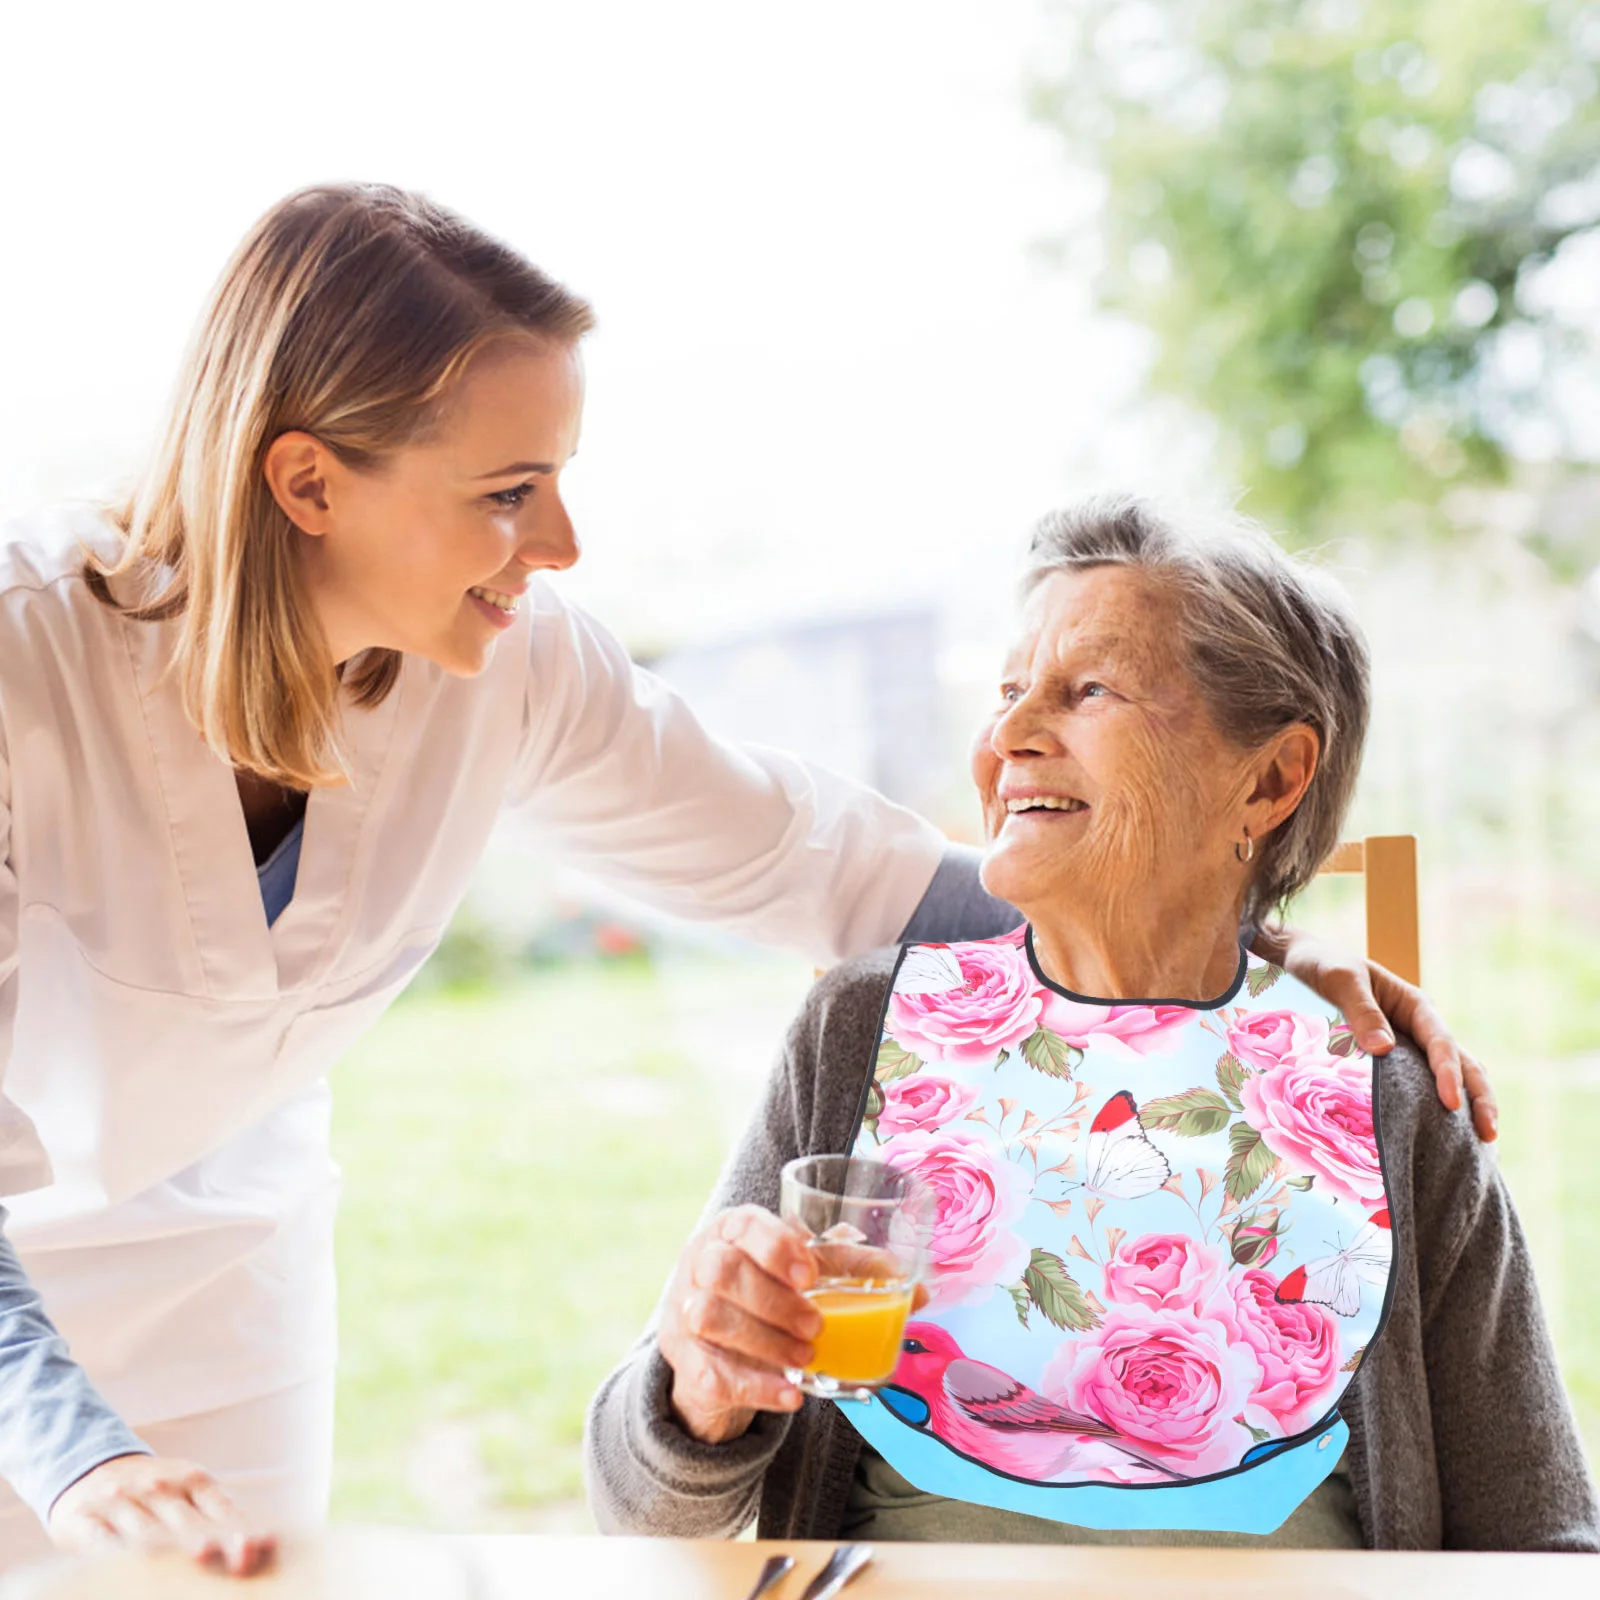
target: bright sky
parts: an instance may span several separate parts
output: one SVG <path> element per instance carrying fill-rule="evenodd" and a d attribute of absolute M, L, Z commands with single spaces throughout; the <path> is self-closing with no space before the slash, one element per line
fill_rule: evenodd
<path fill-rule="evenodd" d="M 1086 285 L 1038 261 L 1035 244 L 1080 217 L 1091 192 L 1023 112 L 1022 79 L 1048 42 L 1035 0 L 816 0 L 800 8 L 729 0 L 397 3 L 281 9 L 154 0 L 148 4 L 30 6 L 11 15 L 0 81 L 0 136 L 8 161 L 7 247 L 0 257 L 0 510 L 106 488 L 140 458 L 204 293 L 240 234 L 267 204 L 306 181 L 363 176 L 421 188 L 500 234 L 595 301 L 603 323 L 589 350 L 589 416 L 569 488 L 587 551 L 569 586 L 641 649 L 770 622 L 927 598 L 1001 595 L 1022 532 L 1037 513 L 1087 485 L 1170 477 L 1170 455 L 1141 422 L 1111 421 L 1138 376 L 1136 341 L 1088 315 Z"/>

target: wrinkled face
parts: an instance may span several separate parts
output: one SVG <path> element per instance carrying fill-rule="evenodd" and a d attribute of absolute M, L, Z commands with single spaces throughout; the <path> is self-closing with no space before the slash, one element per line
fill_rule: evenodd
<path fill-rule="evenodd" d="M 1117 566 L 1055 573 L 1036 586 L 1025 604 L 1020 635 L 1007 660 L 994 711 L 974 742 L 972 765 L 990 843 L 981 874 L 986 887 L 1036 919 L 1053 906 L 1074 905 L 1115 913 L 1123 905 L 1148 904 L 1155 886 L 1169 902 L 1191 884 L 1196 894 L 1238 882 L 1230 848 L 1241 832 L 1242 803 L 1252 788 L 1249 757 L 1218 733 L 1181 659 L 1174 602 L 1146 577 Z"/>
<path fill-rule="evenodd" d="M 471 675 L 483 670 L 497 637 L 511 625 L 519 600 L 535 571 L 569 567 L 580 549 L 560 494 L 561 473 L 577 445 L 583 398 L 582 364 L 575 346 L 517 343 L 488 348 L 467 367 L 429 434 L 367 469 L 340 468 L 331 486 L 334 517 L 326 535 L 309 543 L 306 566 L 312 592 L 339 658 L 361 648 L 384 647 L 424 656 L 454 674 Z"/>

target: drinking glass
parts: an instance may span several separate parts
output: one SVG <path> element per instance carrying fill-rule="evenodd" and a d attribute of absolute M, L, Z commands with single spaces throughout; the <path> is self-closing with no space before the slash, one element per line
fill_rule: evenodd
<path fill-rule="evenodd" d="M 831 1399 L 866 1399 L 891 1376 L 898 1361 L 904 1325 L 926 1262 L 934 1215 L 934 1195 L 913 1177 L 877 1160 L 828 1154 L 791 1160 L 781 1171 L 781 1217 L 806 1234 L 818 1270 L 818 1282 L 806 1295 L 824 1318 L 810 1367 L 786 1369 L 788 1380 L 809 1394 Z"/>

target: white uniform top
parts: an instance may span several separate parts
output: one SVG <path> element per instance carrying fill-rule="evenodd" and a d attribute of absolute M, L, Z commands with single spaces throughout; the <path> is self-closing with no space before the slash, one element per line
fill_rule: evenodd
<path fill-rule="evenodd" d="M 269 929 L 232 772 L 188 723 L 170 673 L 173 625 L 131 622 L 95 600 L 80 575 L 84 545 L 111 551 L 117 536 L 98 512 L 82 507 L 5 528 L 0 540 L 0 1188 L 12 1217 L 7 1230 L 56 1324 L 108 1401 L 133 1425 L 245 1400 L 329 1369 L 335 1353 L 332 1230 L 338 1175 L 328 1153 L 328 1068 L 389 1004 L 436 946 L 498 818 L 515 812 L 589 869 L 660 907 L 832 960 L 896 939 L 939 863 L 943 841 L 929 823 L 867 791 L 776 752 L 720 743 L 594 621 L 538 582 L 481 676 L 463 680 L 412 657 L 380 707 L 347 712 L 345 744 L 352 783 L 310 795 L 294 898 Z"/>

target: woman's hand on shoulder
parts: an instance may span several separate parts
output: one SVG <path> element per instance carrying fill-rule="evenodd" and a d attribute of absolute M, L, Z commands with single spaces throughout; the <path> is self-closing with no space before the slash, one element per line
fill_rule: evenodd
<path fill-rule="evenodd" d="M 276 1550 L 276 1538 L 250 1529 L 231 1499 L 205 1470 L 192 1462 L 141 1454 L 113 1458 L 88 1471 L 57 1497 L 48 1515 L 48 1533 L 58 1548 L 79 1553 L 118 1544 L 149 1548 L 178 1547 L 201 1564 L 217 1566 L 236 1576 L 251 1575 L 268 1565 Z"/>
<path fill-rule="evenodd" d="M 746 1432 L 758 1411 L 794 1412 L 803 1398 L 783 1374 L 784 1367 L 805 1367 L 814 1356 L 810 1341 L 821 1328 L 822 1318 L 802 1293 L 816 1282 L 816 1271 L 805 1236 L 768 1211 L 753 1205 L 723 1211 L 685 1245 L 668 1289 L 658 1336 L 661 1353 L 673 1371 L 670 1401 L 675 1416 L 691 1435 L 704 1443 L 723 1443 Z"/>
<path fill-rule="evenodd" d="M 1262 930 L 1256 938 L 1255 953 L 1281 966 L 1340 1010 L 1362 1049 L 1381 1056 L 1393 1048 L 1395 1029 L 1407 1034 L 1426 1055 L 1442 1103 L 1451 1111 L 1461 1107 L 1464 1091 L 1475 1130 L 1484 1142 L 1497 1138 L 1499 1107 L 1481 1063 L 1459 1046 L 1425 992 L 1380 965 L 1341 952 L 1302 930 L 1287 927 Z"/>

